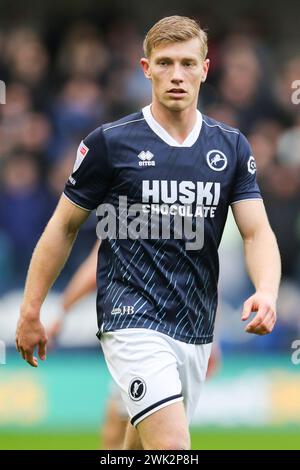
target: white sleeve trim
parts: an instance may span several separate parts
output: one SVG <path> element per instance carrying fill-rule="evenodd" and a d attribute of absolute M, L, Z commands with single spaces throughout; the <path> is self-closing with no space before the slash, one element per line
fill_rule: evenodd
<path fill-rule="evenodd" d="M 251 201 L 258 200 L 262 201 L 263 200 L 260 196 L 260 198 L 256 197 L 254 198 L 250 198 L 238 200 L 230 203 L 230 205 L 232 205 L 240 202 L 247 201 Z"/>
<path fill-rule="evenodd" d="M 62 194 L 63 194 L 65 198 L 66 198 L 74 205 L 88 212 L 92 212 L 92 210 L 90 209 L 84 208 L 86 207 L 81 206 L 73 201 L 63 192 Z"/>

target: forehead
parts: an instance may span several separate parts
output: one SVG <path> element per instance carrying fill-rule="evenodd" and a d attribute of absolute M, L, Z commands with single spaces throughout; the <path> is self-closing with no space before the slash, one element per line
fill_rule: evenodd
<path fill-rule="evenodd" d="M 170 43 L 162 44 L 152 49 L 151 54 L 151 59 L 156 59 L 161 57 L 174 59 L 177 58 L 186 58 L 199 59 L 201 56 L 201 43 L 199 38 L 196 37 L 186 41 Z"/>

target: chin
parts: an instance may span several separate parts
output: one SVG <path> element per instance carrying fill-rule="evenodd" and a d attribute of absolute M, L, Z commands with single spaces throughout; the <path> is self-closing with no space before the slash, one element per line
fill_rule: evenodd
<path fill-rule="evenodd" d="M 182 101 L 178 101 L 180 100 L 176 101 L 169 102 L 165 104 L 167 108 L 171 111 L 181 111 L 185 110 L 188 106 L 188 104 Z"/>

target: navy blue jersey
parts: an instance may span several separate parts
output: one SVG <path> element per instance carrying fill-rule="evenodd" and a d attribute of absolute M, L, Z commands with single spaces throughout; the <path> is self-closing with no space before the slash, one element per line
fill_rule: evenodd
<path fill-rule="evenodd" d="M 85 138 L 79 147 L 73 172 L 66 185 L 64 193 L 73 203 L 87 210 L 93 210 L 106 204 L 115 209 L 118 218 L 123 217 L 126 210 L 120 208 L 120 198 L 126 196 L 128 207 L 135 203 L 159 224 L 162 213 L 169 214 L 169 224 L 178 212 L 194 223 L 198 216 L 203 222 L 203 243 L 199 249 L 187 249 L 186 237 L 176 237 L 173 226 L 169 236 L 143 237 L 130 238 L 110 235 L 101 242 L 97 271 L 97 309 L 99 332 L 128 328 L 145 328 L 159 331 L 184 342 L 198 344 L 212 342 L 217 301 L 218 263 L 218 249 L 227 216 L 229 205 L 245 199 L 261 199 L 255 176 L 255 162 L 248 142 L 242 133 L 197 112 L 197 121 L 191 133 L 182 144 L 178 144 L 154 119 L 149 106 L 141 111 L 113 123 L 102 125 Z M 135 219 L 129 212 L 126 216 L 129 223 Z M 185 207 L 190 213 L 184 213 Z"/>

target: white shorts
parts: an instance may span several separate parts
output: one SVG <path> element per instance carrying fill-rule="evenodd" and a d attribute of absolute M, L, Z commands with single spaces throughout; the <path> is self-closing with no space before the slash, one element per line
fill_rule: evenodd
<path fill-rule="evenodd" d="M 144 329 L 125 329 L 102 333 L 100 340 L 105 359 L 109 370 L 113 378 L 119 387 L 132 424 L 136 426 L 143 419 L 162 408 L 176 402 L 184 400 L 184 404 L 188 420 L 190 421 L 197 405 L 202 385 L 205 380 L 208 362 L 210 355 L 212 343 L 199 345 L 189 344 L 174 339 L 157 331 Z"/>

